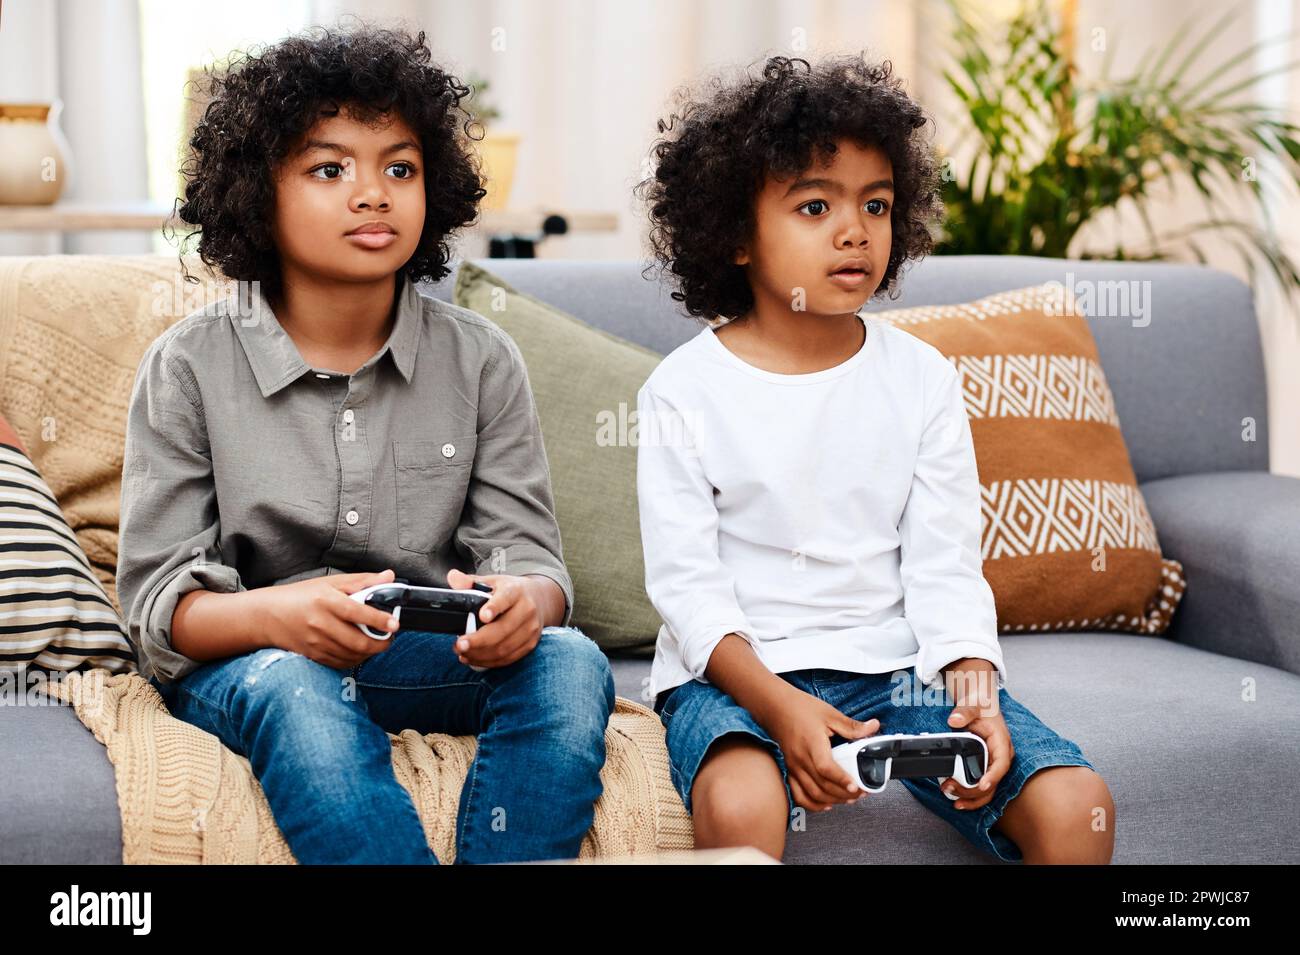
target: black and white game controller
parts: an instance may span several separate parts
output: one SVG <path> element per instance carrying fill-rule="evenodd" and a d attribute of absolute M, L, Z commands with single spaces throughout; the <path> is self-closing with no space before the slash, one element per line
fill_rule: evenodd
<path fill-rule="evenodd" d="M 351 594 L 351 599 L 391 614 L 398 621 L 398 630 L 423 631 L 457 636 L 476 632 L 481 622 L 478 615 L 492 591 L 488 585 L 476 581 L 469 590 L 418 586 L 397 582 L 373 585 Z M 380 640 L 388 639 L 392 634 L 358 623 L 358 628 L 369 637 Z M 479 672 L 487 668 L 470 665 Z"/>
<path fill-rule="evenodd" d="M 851 777 L 869 793 L 881 793 L 890 779 L 936 777 L 941 781 L 950 777 L 966 788 L 975 786 L 987 770 L 987 746 L 982 738 L 970 732 L 942 732 L 944 733 L 898 734 L 871 736 L 840 744 L 832 748 L 832 755 Z M 954 802 L 961 797 L 945 792 L 945 796 Z"/>

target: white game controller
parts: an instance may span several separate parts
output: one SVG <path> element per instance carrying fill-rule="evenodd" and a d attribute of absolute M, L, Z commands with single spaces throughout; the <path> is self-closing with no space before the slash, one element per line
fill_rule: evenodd
<path fill-rule="evenodd" d="M 974 787 L 987 770 L 987 746 L 982 738 L 970 732 L 941 732 L 943 733 L 897 734 L 870 736 L 832 747 L 832 756 L 851 778 L 869 793 L 881 793 L 891 778 L 937 777 L 941 781 L 951 777 L 964 787 Z M 945 791 L 945 795 L 953 802 L 961 797 Z"/>

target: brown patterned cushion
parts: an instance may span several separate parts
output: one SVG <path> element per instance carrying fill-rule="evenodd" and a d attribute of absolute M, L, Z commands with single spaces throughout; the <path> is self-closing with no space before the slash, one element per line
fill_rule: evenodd
<path fill-rule="evenodd" d="M 982 546 L 983 570 L 995 596 L 1000 632 L 1083 630 L 1117 630 L 1159 635 L 1166 630 L 1185 587 L 1182 565 L 1162 557 L 1156 530 L 1136 481 L 1113 401 L 1087 321 L 1060 282 L 1000 293 L 970 303 L 891 310 L 874 314 L 936 347 L 953 363 L 960 375 L 976 453 L 983 509 Z"/>

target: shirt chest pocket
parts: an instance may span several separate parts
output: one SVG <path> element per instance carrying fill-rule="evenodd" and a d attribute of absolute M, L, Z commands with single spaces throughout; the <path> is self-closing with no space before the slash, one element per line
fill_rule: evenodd
<path fill-rule="evenodd" d="M 393 441 L 394 471 L 399 548 L 405 550 L 429 555 L 451 538 L 459 522 L 469 487 L 476 444 L 476 435 L 448 435 L 443 441 Z"/>

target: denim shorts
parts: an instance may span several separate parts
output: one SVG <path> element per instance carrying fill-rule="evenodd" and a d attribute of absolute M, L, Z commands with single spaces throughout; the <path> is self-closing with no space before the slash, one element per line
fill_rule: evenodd
<path fill-rule="evenodd" d="M 958 830 L 968 841 L 1005 862 L 1021 862 L 1024 856 L 1012 840 L 992 828 L 1032 774 L 1048 766 L 1092 766 L 1075 743 L 1056 734 L 1003 689 L 999 690 L 1000 710 L 1009 731 L 1015 755 L 987 805 L 977 810 L 957 809 L 943 792 L 939 778 L 898 779 L 924 806 Z M 911 668 L 890 673 L 864 674 L 825 669 L 806 669 L 778 674 L 785 681 L 827 703 L 849 717 L 864 722 L 874 718 L 881 722 L 877 734 L 953 731 L 948 721 L 952 705 L 934 705 L 938 692 L 925 687 Z M 672 780 L 688 811 L 693 780 L 711 744 L 724 735 L 737 732 L 752 735 L 772 753 L 782 773 L 790 814 L 796 809 L 781 748 L 743 706 L 714 685 L 694 679 L 660 695 L 655 707 L 664 725 Z M 846 740 L 831 736 L 832 747 Z"/>

